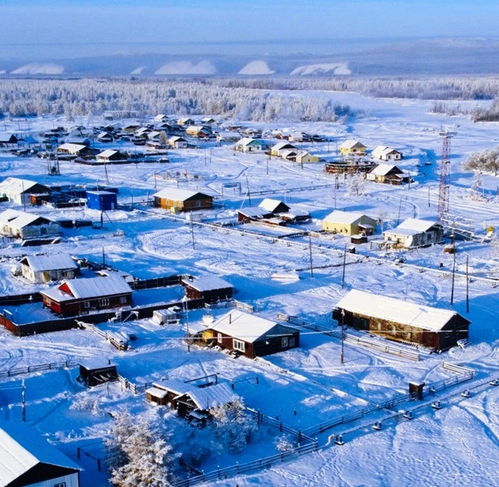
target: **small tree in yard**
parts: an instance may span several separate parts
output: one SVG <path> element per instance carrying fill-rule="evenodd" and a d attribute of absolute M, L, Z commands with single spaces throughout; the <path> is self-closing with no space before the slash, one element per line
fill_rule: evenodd
<path fill-rule="evenodd" d="M 275 444 L 276 450 L 280 452 L 281 453 L 292 450 L 294 447 L 293 443 L 287 435 L 281 435 L 281 436 L 277 438 Z"/>
<path fill-rule="evenodd" d="M 210 411 L 214 419 L 215 430 L 215 434 L 221 444 L 229 449 L 229 451 L 237 453 L 242 451 L 246 445 L 250 442 L 256 431 L 257 427 L 252 419 L 244 412 L 244 405 L 241 400 L 236 400 L 225 405 L 213 408 Z"/>
<path fill-rule="evenodd" d="M 170 487 L 171 469 L 171 464 L 175 456 L 171 452 L 172 448 L 169 443 L 170 435 L 163 425 L 165 420 L 161 418 L 156 414 L 151 418 L 143 415 L 138 417 L 126 412 L 120 412 L 112 428 L 110 437 L 106 442 L 111 459 L 111 483 L 118 487 Z"/>

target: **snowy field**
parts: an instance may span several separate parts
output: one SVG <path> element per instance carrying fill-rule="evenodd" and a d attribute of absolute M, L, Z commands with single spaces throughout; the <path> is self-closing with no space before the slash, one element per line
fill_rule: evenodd
<path fill-rule="evenodd" d="M 303 328 L 300 347 L 260 359 L 233 358 L 217 349 L 188 348 L 183 340 L 185 323 L 200 324 L 205 311 L 190 311 L 180 325 L 159 327 L 148 320 L 98 325 L 108 332 L 124 331 L 137 337 L 130 351 L 120 352 L 88 331 L 75 330 L 18 338 L 0 328 L 0 372 L 30 365 L 95 358 L 110 358 L 124 377 L 139 385 L 166 378 L 184 380 L 217 373 L 220 380 L 229 382 L 249 406 L 300 430 L 407 392 L 408 381 L 436 382 L 454 375 L 441 367 L 442 360 L 474 369 L 478 381 L 497 375 L 499 249 L 496 238 L 484 239 L 487 227 L 499 228 L 498 177 L 482 175 L 479 189 L 471 190 L 473 175 L 461 169 L 469 154 L 499 145 L 497 123 L 472 123 L 468 119 L 427 113 L 433 101 L 375 99 L 352 93 L 334 93 L 336 100 L 364 113 L 346 123 L 242 124 L 268 130 L 275 129 L 316 133 L 331 137 L 331 142 L 298 145 L 315 152 L 335 154 L 337 144 L 348 138 L 358 138 L 367 146 L 390 145 L 405 153 L 399 166 L 413 175 L 415 183 L 399 187 L 364 182 L 361 194 L 352 194 L 350 178 L 340 177 L 337 189 L 334 176 L 323 173 L 321 163 L 300 165 L 259 154 L 235 153 L 229 144 L 202 141 L 199 148 L 170 150 L 170 162 L 93 167 L 61 161 L 61 176 L 47 176 L 45 160 L 0 154 L 0 175 L 35 179 L 42 184 L 106 184 L 119 188 L 118 203 L 128 206 L 105 214 L 104 227 L 64 230 L 63 242 L 50 247 L 23 247 L 4 239 L 0 261 L 0 295 L 29 292 L 48 286 L 31 284 L 11 275 L 11 268 L 26 252 L 62 252 L 100 262 L 104 252 L 106 263 L 140 278 L 186 273 L 194 275 L 217 274 L 235 286 L 235 298 L 253 306 L 258 314 L 274 320 L 280 312 L 337 332 L 330 310 L 349 289 L 359 289 L 432 306 L 450 308 L 452 255 L 443 253 L 443 245 L 406 252 L 386 252 L 368 244 L 358 246 L 357 254 L 348 254 L 343 288 L 341 266 L 347 237 L 313 234 L 310 241 L 314 270 L 310 273 L 309 237 L 278 238 L 276 231 L 256 224 L 225 227 L 213 225 L 218 222 L 235 222 L 237 209 L 258 204 L 265 197 L 280 198 L 293 208 L 310 212 L 312 221 L 295 226 L 298 232 L 319 231 L 321 220 L 335 208 L 360 211 L 382 220 L 383 230 L 393 227 L 407 217 L 437 217 L 438 164 L 442 141 L 439 133 L 443 127 L 458 132 L 452 139 L 450 210 L 455 220 L 466 224 L 478 237 L 471 242 L 458 242 L 457 269 L 462 274 L 468 256 L 470 273 L 470 313 L 466 313 L 465 278 L 456 276 L 454 309 L 471 320 L 469 347 L 438 354 L 422 353 L 418 362 L 352 345 L 345 344 L 345 364 L 340 364 L 340 339 Z M 411 422 L 395 420 L 378 433 L 367 427 L 352 434 L 344 446 L 330 446 L 265 471 L 212 484 L 223 486 L 349 487 L 491 485 L 496 484 L 499 388 L 486 388 L 466 399 L 450 395 L 443 409 L 434 412 L 429 406 Z M 27 420 L 84 467 L 82 485 L 108 485 L 90 456 L 75 459 L 78 446 L 98 458 L 105 456 L 101 440 L 113 422 L 109 414 L 123 407 L 138 413 L 151 409 L 142 393 L 135 396 L 116 383 L 87 390 L 76 380 L 77 368 L 0 379 L 0 415 L 6 419 L 20 419 L 22 379 L 26 382 Z M 216 196 L 214 209 L 193 214 L 194 223 L 146 205 L 153 193 L 166 186 L 196 189 Z M 276 431 L 265 429 L 239 456 L 216 451 L 200 465 L 206 471 L 275 454 Z M 5 121 L 4 131 L 33 133 L 67 123 L 63 120 L 45 119 L 25 121 Z M 84 209 L 27 208 L 55 218 L 99 220 L 100 214 Z M 186 428 L 180 418 L 171 418 L 178 449 L 189 449 L 181 440 Z M 287 282 L 271 278 L 273 274 L 295 272 L 300 279 Z M 190 441 L 203 442 L 203 433 L 194 429 Z M 319 438 L 321 446 L 327 443 L 327 434 L 342 432 L 335 428 Z M 76 122 L 97 125 L 102 122 L 95 118 Z M 111 146 L 126 150 L 134 147 L 120 142 Z M 241 191 L 223 185 L 240 182 Z M 217 308 L 211 312 L 217 316 L 227 311 Z M 167 299 L 179 297 L 172 288 Z M 1 209 L 16 206 L 11 203 L 1 203 Z M 406 260 L 403 264 L 396 261 L 402 254 Z"/>

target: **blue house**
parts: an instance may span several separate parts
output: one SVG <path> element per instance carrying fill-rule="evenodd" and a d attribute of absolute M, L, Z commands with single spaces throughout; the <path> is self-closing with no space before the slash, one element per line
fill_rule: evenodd
<path fill-rule="evenodd" d="M 117 207 L 117 194 L 113 192 L 107 191 L 87 191 L 87 208 L 92 209 L 103 211 L 115 210 Z"/>

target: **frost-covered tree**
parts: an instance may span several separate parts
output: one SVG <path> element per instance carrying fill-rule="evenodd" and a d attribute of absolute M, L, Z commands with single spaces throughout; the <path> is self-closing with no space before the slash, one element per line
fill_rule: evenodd
<path fill-rule="evenodd" d="M 489 173 L 495 176 L 499 173 L 499 147 L 493 148 L 495 149 L 475 153 L 471 155 L 465 163 L 464 168 L 477 173 Z"/>
<path fill-rule="evenodd" d="M 111 483 L 117 487 L 167 487 L 171 485 L 171 464 L 176 455 L 172 454 L 172 447 L 169 442 L 171 434 L 166 430 L 164 418 L 160 418 L 157 414 L 151 417 L 145 415 L 133 416 L 127 412 L 120 412 L 112 428 L 110 437 L 106 441 L 111 461 Z"/>
<path fill-rule="evenodd" d="M 287 435 L 281 435 L 276 439 L 275 444 L 276 450 L 279 452 L 284 452 L 292 450 L 294 447 L 293 443 Z"/>
<path fill-rule="evenodd" d="M 365 185 L 364 176 L 360 174 L 356 174 L 351 177 L 349 181 L 348 186 L 349 195 L 352 196 L 358 196 L 364 194 Z"/>
<path fill-rule="evenodd" d="M 229 451 L 237 453 L 242 451 L 247 444 L 251 441 L 257 429 L 256 425 L 253 418 L 248 416 L 245 412 L 244 405 L 241 400 L 237 400 L 228 404 L 211 409 L 210 412 L 213 417 L 216 437 L 222 445 L 229 449 Z"/>

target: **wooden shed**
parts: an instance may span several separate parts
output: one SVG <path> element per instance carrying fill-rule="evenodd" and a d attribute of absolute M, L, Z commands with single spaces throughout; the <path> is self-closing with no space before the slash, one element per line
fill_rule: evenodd
<path fill-rule="evenodd" d="M 93 360 L 90 360 L 80 363 L 80 378 L 87 386 L 92 387 L 107 382 L 119 380 L 118 379 L 117 367 L 108 360 L 102 360 L 97 359 Z"/>
<path fill-rule="evenodd" d="M 381 336 L 390 340 L 420 345 L 430 348 L 436 351 L 446 350 L 456 345 L 458 340 L 467 339 L 470 321 L 460 315 L 455 311 L 431 307 L 389 297 L 356 290 L 352 290 L 337 303 L 332 316 L 341 324 Z"/>
<path fill-rule="evenodd" d="M 210 209 L 213 205 L 213 197 L 209 195 L 200 192 L 189 190 L 174 188 L 166 188 L 154 194 L 154 206 L 160 208 L 167 209 L 174 212 L 179 211 L 189 211 L 205 209 Z"/>
<path fill-rule="evenodd" d="M 186 296 L 190 299 L 204 299 L 206 303 L 212 303 L 229 299 L 233 297 L 233 286 L 226 281 L 216 276 L 204 276 L 193 279 L 184 278 L 181 282 L 186 291 Z"/>

